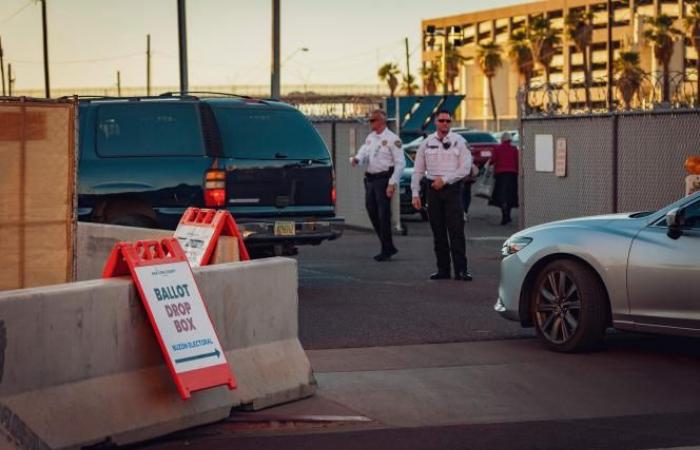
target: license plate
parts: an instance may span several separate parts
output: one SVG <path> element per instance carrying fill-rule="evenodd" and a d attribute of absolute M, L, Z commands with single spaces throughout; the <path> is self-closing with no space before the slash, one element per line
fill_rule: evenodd
<path fill-rule="evenodd" d="M 295 236 L 295 222 L 291 221 L 276 221 L 274 224 L 274 236 Z"/>
<path fill-rule="evenodd" d="M 480 153 L 481 157 L 490 157 L 492 156 L 492 152 L 490 151 L 481 151 Z"/>

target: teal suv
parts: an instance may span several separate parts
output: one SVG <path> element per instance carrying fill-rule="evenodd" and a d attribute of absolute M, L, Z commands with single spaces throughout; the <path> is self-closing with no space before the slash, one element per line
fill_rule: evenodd
<path fill-rule="evenodd" d="M 277 253 L 288 253 L 301 244 L 316 244 L 337 238 L 342 234 L 344 219 L 335 216 L 335 192 L 332 160 L 324 143 L 308 119 L 296 109 L 284 103 L 236 96 L 170 95 L 155 97 L 81 99 L 79 118 L 80 151 L 78 177 L 78 220 L 123 225 L 174 229 L 186 208 L 190 206 L 229 210 L 236 220 L 249 248 L 273 249 Z"/>

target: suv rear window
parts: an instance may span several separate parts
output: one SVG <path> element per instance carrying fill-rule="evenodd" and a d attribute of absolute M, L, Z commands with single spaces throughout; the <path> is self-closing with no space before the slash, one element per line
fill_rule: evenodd
<path fill-rule="evenodd" d="M 475 133 L 460 133 L 465 139 L 469 143 L 499 143 L 490 133 Z"/>
<path fill-rule="evenodd" d="M 205 154 L 205 150 L 199 114 L 196 105 L 192 103 L 142 103 L 137 104 L 129 103 L 101 104 L 97 111 L 96 150 L 99 155 L 105 157 L 166 156 L 201 156 Z"/>
<path fill-rule="evenodd" d="M 294 160 L 317 159 L 329 159 L 329 154 L 321 138 L 308 120 L 299 111 L 288 109 L 277 109 L 249 107 L 227 107 L 219 105 L 212 105 L 223 141 L 223 152 L 225 156 L 243 159 L 287 159 Z"/>

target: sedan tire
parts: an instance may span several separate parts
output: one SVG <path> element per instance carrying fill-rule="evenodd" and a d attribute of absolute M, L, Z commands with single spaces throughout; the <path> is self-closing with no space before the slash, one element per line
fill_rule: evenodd
<path fill-rule="evenodd" d="M 574 260 L 555 260 L 546 265 L 537 276 L 532 290 L 531 301 L 531 316 L 539 339 L 551 349 L 560 352 L 575 352 L 595 349 L 602 343 L 608 322 L 608 309 L 606 292 L 600 281 L 588 266 Z"/>

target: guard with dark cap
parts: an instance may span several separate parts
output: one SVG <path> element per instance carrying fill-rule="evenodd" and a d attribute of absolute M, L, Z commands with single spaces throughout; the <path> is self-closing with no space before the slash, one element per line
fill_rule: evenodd
<path fill-rule="evenodd" d="M 359 164 L 366 165 L 365 184 L 365 198 L 366 208 L 371 222 L 381 244 L 380 253 L 373 257 L 377 261 L 387 261 L 398 252 L 393 242 L 391 224 L 391 199 L 395 193 L 403 170 L 405 166 L 405 161 L 401 142 L 398 136 L 389 130 L 386 123 L 386 113 L 381 110 L 373 110 L 369 120 L 372 131 L 367 137 L 364 144 L 350 160 L 353 167 Z"/>
<path fill-rule="evenodd" d="M 423 206 L 420 198 L 421 182 L 422 177 L 427 178 L 427 209 L 434 240 L 434 250 L 436 255 L 438 271 L 429 277 L 434 280 L 451 278 L 450 270 L 452 262 L 455 280 L 472 281 L 472 275 L 467 269 L 466 248 L 462 202 L 463 181 L 472 165 L 472 157 L 464 137 L 450 131 L 452 118 L 450 111 L 442 110 L 436 115 L 435 122 L 437 131 L 424 139 L 417 150 L 411 184 L 412 192 L 412 201 L 414 208 L 419 209 Z"/>

